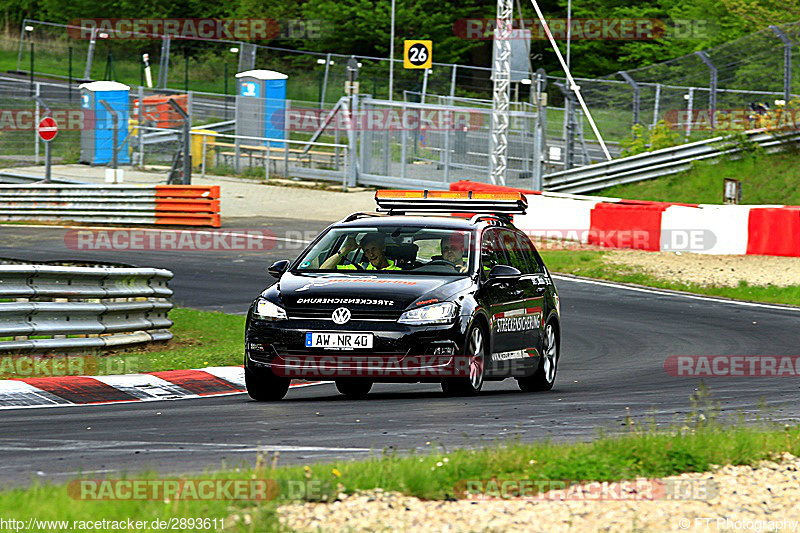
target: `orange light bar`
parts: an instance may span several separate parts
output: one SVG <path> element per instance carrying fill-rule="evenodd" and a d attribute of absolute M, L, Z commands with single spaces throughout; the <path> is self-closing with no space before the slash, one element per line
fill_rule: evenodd
<path fill-rule="evenodd" d="M 414 190 L 380 190 L 375 192 L 375 199 L 379 211 L 398 212 L 418 212 L 443 213 L 472 212 L 505 214 L 524 213 L 527 207 L 527 198 L 521 193 L 516 191 L 502 192 L 442 191 Z"/>
<path fill-rule="evenodd" d="M 440 191 L 418 190 L 378 190 L 375 195 L 375 199 L 394 199 L 407 198 L 430 199 L 461 199 L 466 200 L 470 199 L 477 200 L 524 200 L 525 198 L 521 192 L 508 192 L 484 193 L 469 191 Z"/>

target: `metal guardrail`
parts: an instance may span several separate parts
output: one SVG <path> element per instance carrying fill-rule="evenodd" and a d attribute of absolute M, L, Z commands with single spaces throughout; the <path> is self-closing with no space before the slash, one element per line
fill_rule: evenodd
<path fill-rule="evenodd" d="M 41 183 L 45 179 L 41 176 L 27 174 L 11 170 L 0 171 L 0 184 L 26 184 Z M 68 184 L 80 184 L 85 182 L 63 178 L 51 177 L 51 183 Z"/>
<path fill-rule="evenodd" d="M 150 186 L 134 185 L 64 184 L 60 185 L 44 184 L 25 185 L 0 185 L 0 221 L 44 221 L 112 224 L 158 224 L 220 227 L 219 186 L 184 186 L 162 185 Z"/>
<path fill-rule="evenodd" d="M 726 142 L 733 142 L 730 137 L 721 136 L 710 139 L 635 155 L 628 157 L 554 173 L 544 176 L 544 190 L 549 191 L 579 194 L 596 191 L 611 186 L 640 181 L 674 174 L 688 170 L 693 162 L 713 159 L 725 154 L 734 154 L 740 152 L 743 148 L 725 146 Z M 746 133 L 747 141 L 758 145 L 770 151 L 781 150 L 784 145 L 800 142 L 800 132 L 772 135 L 759 130 Z"/>
<path fill-rule="evenodd" d="M 71 267 L 39 265 L 0 265 L 0 351 L 18 351 L 57 352 L 61 350 L 100 349 L 156 341 L 167 341 L 173 336 L 169 329 L 173 322 L 166 317 L 173 305 L 170 299 L 173 293 L 167 282 L 174 276 L 169 270 L 150 268 Z"/>

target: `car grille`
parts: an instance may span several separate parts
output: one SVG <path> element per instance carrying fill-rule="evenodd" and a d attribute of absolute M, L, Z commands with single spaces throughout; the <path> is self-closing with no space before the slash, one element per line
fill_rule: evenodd
<path fill-rule="evenodd" d="M 400 310 L 351 310 L 351 316 L 350 321 L 397 321 L 404 311 Z M 332 314 L 333 310 L 292 309 L 287 309 L 288 319 L 328 320 L 326 321 L 332 321 Z"/>

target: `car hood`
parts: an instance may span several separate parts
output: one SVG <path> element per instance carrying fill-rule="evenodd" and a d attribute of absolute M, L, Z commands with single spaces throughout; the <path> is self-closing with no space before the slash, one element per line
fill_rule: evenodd
<path fill-rule="evenodd" d="M 465 277 L 451 277 L 410 275 L 372 274 L 366 272 L 352 273 L 294 273 L 288 272 L 283 275 L 278 283 L 271 288 L 275 293 L 268 289 L 263 295 L 277 297 L 282 305 L 289 308 L 312 305 L 321 309 L 332 309 L 343 305 L 355 308 L 384 308 L 402 310 L 413 304 L 420 305 L 426 300 L 433 300 L 425 303 L 434 303 L 445 300 L 469 286 L 472 280 Z"/>

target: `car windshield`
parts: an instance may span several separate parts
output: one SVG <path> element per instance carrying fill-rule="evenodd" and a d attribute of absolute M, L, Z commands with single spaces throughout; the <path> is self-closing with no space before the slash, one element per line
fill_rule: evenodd
<path fill-rule="evenodd" d="M 437 228 L 400 226 L 382 226 L 378 227 L 334 228 L 330 230 L 298 260 L 296 270 L 311 272 L 348 271 L 382 271 L 413 274 L 433 273 L 445 275 L 467 275 L 471 262 L 471 232 Z"/>

